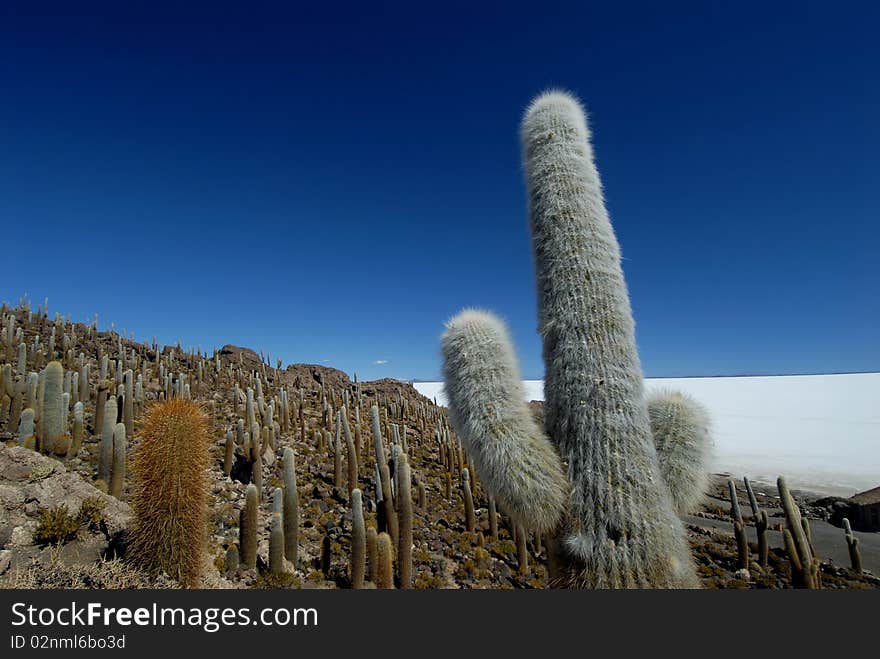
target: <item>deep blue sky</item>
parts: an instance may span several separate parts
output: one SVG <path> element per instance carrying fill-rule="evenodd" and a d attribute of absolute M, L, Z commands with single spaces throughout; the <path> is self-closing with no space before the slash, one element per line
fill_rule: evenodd
<path fill-rule="evenodd" d="M 615 3 L 615 10 L 542 1 L 523 5 L 417 7 L 331 4 L 328 9 L 238 3 L 159 9 L 159 3 L 116 3 L 78 15 L 24 15 L 8 2 L 0 10 L 0 300 L 50 298 L 50 310 L 134 331 L 137 337 L 209 348 L 229 342 L 269 351 L 287 361 L 324 362 L 366 377 L 436 378 L 440 370 L 438 339 L 445 320 L 465 305 L 494 309 L 510 322 L 526 377 L 543 374 L 518 139 L 520 113 L 533 95 L 552 85 L 571 89 L 588 104 L 610 212 L 622 247 L 645 374 L 655 376 L 879 370 L 880 138 L 880 12 L 876 3 L 644 3 Z"/>

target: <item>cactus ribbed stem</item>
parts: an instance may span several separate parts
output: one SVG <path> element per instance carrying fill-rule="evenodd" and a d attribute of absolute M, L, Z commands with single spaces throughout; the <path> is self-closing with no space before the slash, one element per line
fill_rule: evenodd
<path fill-rule="evenodd" d="M 299 506 L 297 485 L 295 469 L 295 455 L 292 448 L 285 447 L 282 459 L 284 495 L 283 500 L 283 508 L 285 547 L 286 559 L 296 566 L 297 561 L 299 525 Z"/>
<path fill-rule="evenodd" d="M 200 586 L 208 527 L 208 469 L 213 438 L 209 434 L 207 417 L 199 406 L 191 401 L 178 399 L 153 405 L 144 420 L 132 467 L 132 508 L 134 516 L 127 553 L 136 564 L 152 574 L 163 571 L 175 578 L 186 588 Z M 124 459 L 124 446 L 120 444 L 115 454 Z M 124 434 L 124 423 L 117 428 Z"/>
<path fill-rule="evenodd" d="M 256 568 L 257 548 L 257 533 L 259 497 L 257 489 L 253 484 L 249 484 L 246 491 L 245 504 L 241 511 L 239 528 L 240 536 L 240 545 L 241 563 L 246 568 L 252 569 Z"/>
<path fill-rule="evenodd" d="M 269 568 L 271 573 L 277 575 L 284 573 L 284 537 L 282 525 L 282 514 L 273 511 L 270 524 L 269 561 Z"/>
<path fill-rule="evenodd" d="M 51 361 L 45 369 L 45 381 L 43 387 L 42 399 L 41 424 L 43 433 L 41 437 L 41 450 L 45 453 L 54 453 L 56 443 L 60 441 L 65 432 L 65 421 L 67 412 L 63 404 L 63 389 L 64 369 L 59 361 Z"/>
<path fill-rule="evenodd" d="M 461 484 L 462 488 L 462 494 L 465 516 L 465 522 L 466 530 L 470 533 L 474 533 L 475 529 L 475 514 L 474 505 L 469 476 L 468 470 L 466 467 L 462 472 Z"/>
<path fill-rule="evenodd" d="M 366 531 L 363 513 L 362 493 L 360 489 L 354 488 L 351 493 L 352 513 L 351 565 L 351 584 L 353 589 L 360 589 L 364 587 L 366 552 Z"/>
<path fill-rule="evenodd" d="M 366 528 L 366 536 L 367 576 L 368 580 L 375 584 L 377 579 L 378 569 L 377 563 L 378 559 L 377 549 L 378 535 L 376 528 L 372 525 Z"/>
<path fill-rule="evenodd" d="M 814 589 L 819 587 L 819 579 L 818 574 L 819 560 L 813 554 L 803 520 L 797 505 L 788 488 L 784 476 L 779 476 L 777 482 L 781 502 L 786 518 L 785 543 L 792 567 L 792 582 L 795 587 Z"/>
<path fill-rule="evenodd" d="M 398 565 L 399 587 L 403 589 L 410 589 L 412 585 L 412 578 L 413 516 L 411 486 L 411 470 L 405 453 L 400 453 L 398 461 L 398 517 L 399 525 L 398 548 Z"/>
<path fill-rule="evenodd" d="M 115 396 L 109 396 L 105 404 L 104 409 L 100 447 L 99 460 L 98 479 L 109 484 L 112 472 L 113 448 L 113 435 L 115 428 L 117 416 L 117 404 Z"/>
<path fill-rule="evenodd" d="M 124 490 L 126 470 L 126 455 L 127 441 L 126 428 L 124 423 L 118 423 L 114 429 L 113 438 L 113 456 L 111 476 L 109 487 L 110 495 L 120 499 Z"/>
<path fill-rule="evenodd" d="M 383 532 L 378 535 L 377 542 L 377 553 L 376 586 L 380 589 L 394 589 L 393 574 L 392 543 L 391 537 L 388 534 Z"/>

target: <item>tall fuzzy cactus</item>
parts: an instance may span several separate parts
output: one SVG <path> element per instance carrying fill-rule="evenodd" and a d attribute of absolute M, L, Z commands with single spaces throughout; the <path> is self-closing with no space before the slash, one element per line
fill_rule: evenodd
<path fill-rule="evenodd" d="M 132 436 L 134 432 L 133 426 L 134 418 L 134 402 L 133 373 L 131 370 L 126 370 L 124 374 L 124 388 L 123 411 L 123 420 L 127 434 Z"/>
<path fill-rule="evenodd" d="M 692 513 L 698 506 L 708 483 L 708 457 L 711 450 L 711 440 L 709 432 L 709 419 L 705 408 L 690 396 L 681 392 L 665 390 L 653 393 L 648 399 L 648 412 L 661 473 L 672 497 L 677 514 Z"/>
<path fill-rule="evenodd" d="M 283 452 L 283 512 L 285 547 L 285 553 L 287 560 L 296 565 L 298 549 L 299 515 L 299 507 L 297 486 L 295 470 L 295 456 L 292 448 L 286 447 Z"/>
<path fill-rule="evenodd" d="M 343 405 L 340 411 L 340 417 L 345 438 L 346 444 L 348 484 L 349 492 L 357 488 L 358 466 L 357 453 L 353 437 L 350 428 L 348 420 L 348 413 L 345 405 Z"/>
<path fill-rule="evenodd" d="M 553 446 L 567 466 L 568 494 L 565 505 L 553 505 L 563 522 L 559 530 L 562 573 L 556 581 L 561 586 L 603 588 L 698 587 L 698 582 L 681 523 L 660 473 L 648 416 L 628 294 L 620 263 L 620 250 L 605 207 L 586 120 L 578 101 L 566 93 L 552 92 L 540 96 L 528 107 L 521 128 L 539 306 L 539 329 L 543 339 L 545 370 L 545 430 L 550 439 L 534 433 L 532 428 L 497 421 L 516 403 L 510 389 L 498 386 L 499 372 L 510 373 L 510 368 L 488 369 L 477 363 L 487 352 L 468 353 L 466 348 L 480 341 L 456 345 L 461 316 L 451 321 L 443 342 L 446 377 L 456 382 L 449 393 L 452 423 L 469 448 L 483 484 L 506 509 L 513 507 L 507 494 L 516 488 L 508 481 L 522 476 L 529 455 L 538 452 L 552 465 L 536 485 L 534 498 L 542 502 L 559 501 L 558 462 L 551 459 Z M 497 340 L 500 321 L 470 316 L 471 336 L 485 336 L 482 346 Z M 475 407 L 463 406 L 455 388 L 473 391 L 475 396 L 488 389 L 503 391 L 507 395 Z M 532 519 L 518 513 L 526 527 L 546 530 L 555 515 L 543 511 Z M 499 440 L 487 441 L 500 435 L 510 450 L 498 451 Z"/>
<path fill-rule="evenodd" d="M 116 498 L 121 498 L 124 487 L 126 471 L 126 450 L 127 446 L 126 433 L 126 427 L 124 423 L 117 423 L 113 435 L 113 454 L 111 478 L 109 485 L 109 493 Z"/>
<path fill-rule="evenodd" d="M 128 552 L 135 564 L 153 574 L 163 571 L 175 578 L 185 587 L 197 587 L 200 581 L 207 534 L 208 469 L 211 443 L 206 415 L 196 403 L 183 399 L 173 399 L 152 406 L 144 419 L 140 442 L 135 452 L 132 473 L 132 505 L 134 520 Z"/>
<path fill-rule="evenodd" d="M 117 404 L 115 396 L 110 395 L 107 399 L 104 405 L 103 412 L 103 417 L 102 430 L 99 455 L 98 479 L 108 485 L 110 481 L 112 471 L 113 449 L 113 435 L 117 420 Z"/>
<path fill-rule="evenodd" d="M 40 439 L 42 452 L 54 454 L 57 443 L 61 443 L 66 429 L 66 411 L 63 404 L 63 386 L 64 370 L 60 362 L 52 361 L 47 366 L 45 372 L 45 380 L 42 392 L 42 406 L 41 423 L 43 434 Z M 68 447 L 65 445 L 62 455 L 66 453 Z"/>
<path fill-rule="evenodd" d="M 351 560 L 351 584 L 353 589 L 360 589 L 364 587 L 366 551 L 366 531 L 363 511 L 362 494 L 360 489 L 355 488 L 351 493 L 352 517 Z"/>
<path fill-rule="evenodd" d="M 488 483 L 508 514 L 518 523 L 532 527 L 541 532 L 552 530 L 560 520 L 570 488 L 557 452 L 543 434 L 525 402 L 518 364 L 505 325 L 489 313 L 467 309 L 449 322 L 442 340 L 445 388 L 449 400 L 451 420 L 473 458 L 481 478 Z"/>
<path fill-rule="evenodd" d="M 410 589 L 412 585 L 412 578 L 413 516 L 411 486 L 411 471 L 406 454 L 401 452 L 397 469 L 399 485 L 397 494 L 399 527 L 398 532 L 398 566 L 399 584 L 401 589 Z"/>

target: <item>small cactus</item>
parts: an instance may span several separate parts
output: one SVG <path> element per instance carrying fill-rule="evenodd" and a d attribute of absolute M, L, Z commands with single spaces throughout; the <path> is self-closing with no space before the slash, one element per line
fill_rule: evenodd
<path fill-rule="evenodd" d="M 734 533 L 737 547 L 738 557 L 738 566 L 742 569 L 748 569 L 750 564 L 749 548 L 748 543 L 748 538 L 745 523 L 741 520 L 734 521 Z"/>
<path fill-rule="evenodd" d="M 475 514 L 474 505 L 470 482 L 468 468 L 462 470 L 461 486 L 462 484 L 462 496 L 464 505 L 466 530 L 470 533 L 474 533 L 475 529 Z"/>
<path fill-rule="evenodd" d="M 82 444 L 84 429 L 84 405 L 82 401 L 78 401 L 74 406 L 74 415 L 73 432 L 71 445 L 67 456 L 69 459 L 77 456 L 81 448 Z"/>
<path fill-rule="evenodd" d="M 366 531 L 363 513 L 362 494 L 360 489 L 354 488 L 351 493 L 352 518 L 351 563 L 351 584 L 353 589 L 360 589 L 364 587 L 366 552 Z"/>
<path fill-rule="evenodd" d="M 236 572 L 239 568 L 240 562 L 239 551 L 234 543 L 227 548 L 225 560 L 225 564 L 226 572 L 230 574 Z"/>
<path fill-rule="evenodd" d="M 529 573 L 527 543 L 527 533 L 522 526 L 517 526 L 515 530 L 518 568 L 520 575 L 526 575 Z"/>
<path fill-rule="evenodd" d="M 805 525 L 797 505 L 788 488 L 784 476 L 779 476 L 777 484 L 783 509 L 786 517 L 786 528 L 783 533 L 786 549 L 790 560 L 792 572 L 792 583 L 794 587 L 812 589 L 819 588 L 819 559 L 814 557 Z"/>
<path fill-rule="evenodd" d="M 377 588 L 382 589 L 394 589 L 393 574 L 392 545 L 391 537 L 387 533 L 383 532 L 378 535 L 377 542 L 377 562 L 375 578 Z"/>
<path fill-rule="evenodd" d="M 230 476 L 234 461 L 234 453 L 235 441 L 233 432 L 231 430 L 227 432 L 225 439 L 223 472 L 226 477 Z"/>
<path fill-rule="evenodd" d="M 861 556 L 859 546 L 859 539 L 853 533 L 849 520 L 844 517 L 843 522 L 845 533 L 845 537 L 851 561 L 851 569 L 857 574 L 862 574 L 863 570 Z"/>
<path fill-rule="evenodd" d="M 497 511 L 494 497 L 490 496 L 488 506 L 489 528 L 490 535 L 492 536 L 493 540 L 498 540 Z"/>
<path fill-rule="evenodd" d="M 740 508 L 737 495 L 736 485 L 734 480 L 731 477 L 728 481 L 728 486 L 731 509 L 730 515 L 733 521 L 742 523 L 743 519 Z"/>
<path fill-rule="evenodd" d="M 269 569 L 272 574 L 282 574 L 284 571 L 284 540 L 282 516 L 279 512 L 273 512 L 271 517 L 270 528 L 269 557 Z"/>
<path fill-rule="evenodd" d="M 240 513 L 239 534 L 240 556 L 242 565 L 248 569 L 256 569 L 257 549 L 257 534 L 259 495 L 255 485 L 252 483 L 247 486 L 244 506 Z"/>

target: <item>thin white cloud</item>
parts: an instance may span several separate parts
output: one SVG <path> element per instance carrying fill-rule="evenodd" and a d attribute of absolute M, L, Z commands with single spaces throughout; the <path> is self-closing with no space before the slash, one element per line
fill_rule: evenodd
<path fill-rule="evenodd" d="M 372 363 L 375 365 L 384 365 L 388 363 L 388 360 L 386 359 L 378 359 L 380 360 L 376 360 Z"/>

